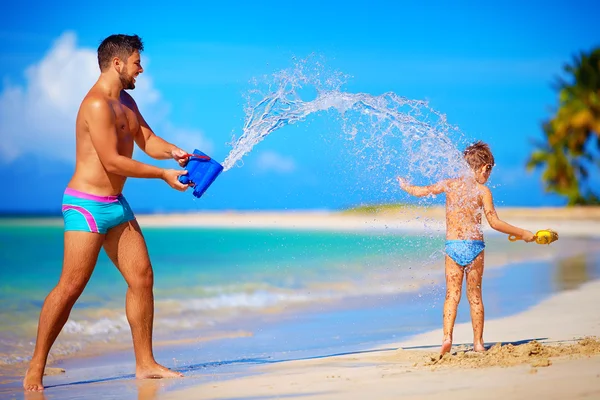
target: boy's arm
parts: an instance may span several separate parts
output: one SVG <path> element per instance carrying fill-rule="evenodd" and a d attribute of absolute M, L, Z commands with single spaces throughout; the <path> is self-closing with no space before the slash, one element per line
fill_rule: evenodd
<path fill-rule="evenodd" d="M 445 192 L 447 185 L 447 181 L 441 181 L 431 185 L 425 186 L 418 186 L 409 184 L 404 178 L 399 177 L 397 178 L 401 188 L 408 193 L 414 196 L 418 197 L 422 197 L 430 195 L 436 195 Z"/>
<path fill-rule="evenodd" d="M 493 229 L 506 234 L 517 236 L 527 242 L 531 242 L 535 240 L 535 235 L 531 232 L 511 225 L 501 220 L 498 216 L 495 209 L 491 192 L 489 188 L 485 186 L 482 186 L 482 197 L 485 215 L 489 224 Z"/>

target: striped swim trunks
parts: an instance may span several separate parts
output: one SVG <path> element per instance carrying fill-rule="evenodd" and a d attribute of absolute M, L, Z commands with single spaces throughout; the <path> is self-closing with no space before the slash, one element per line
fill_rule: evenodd
<path fill-rule="evenodd" d="M 85 193 L 69 188 L 64 191 L 62 209 L 65 231 L 83 231 L 104 234 L 110 229 L 125 222 L 136 219 L 127 201 L 121 194 L 114 196 L 99 196 Z"/>

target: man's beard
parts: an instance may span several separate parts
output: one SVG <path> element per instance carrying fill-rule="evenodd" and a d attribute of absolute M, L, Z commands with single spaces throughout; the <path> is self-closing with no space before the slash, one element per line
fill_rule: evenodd
<path fill-rule="evenodd" d="M 131 90 L 135 88 L 134 77 L 130 76 L 125 73 L 121 73 L 120 75 L 120 79 L 122 86 L 124 90 Z"/>

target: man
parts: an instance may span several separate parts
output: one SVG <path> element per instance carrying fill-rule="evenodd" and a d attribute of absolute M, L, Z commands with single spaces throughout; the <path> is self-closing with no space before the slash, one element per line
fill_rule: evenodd
<path fill-rule="evenodd" d="M 145 153 L 156 159 L 175 159 L 182 168 L 187 162 L 186 152 L 156 136 L 143 118 L 134 100 L 125 90 L 134 89 L 137 76 L 143 72 L 140 60 L 143 43 L 137 35 L 112 35 L 105 39 L 98 48 L 98 60 L 101 72 L 100 77 L 82 101 L 76 120 L 76 162 L 75 171 L 65 191 L 62 209 L 65 223 L 63 268 L 58 284 L 47 297 L 41 311 L 35 349 L 22 386 L 28 391 L 43 391 L 42 378 L 50 349 L 68 318 L 72 307 L 83 291 L 92 273 L 102 246 L 128 284 L 126 299 L 126 313 L 131 330 L 136 361 L 136 378 L 166 378 L 183 376 L 158 364 L 154 358 L 152 348 L 152 335 L 154 311 L 153 288 L 153 273 L 144 237 L 132 211 L 121 193 L 127 177 L 148 178 L 161 178 L 175 190 L 184 191 L 188 188 L 178 181 L 178 175 L 186 174 L 186 170 L 164 169 L 132 160 L 134 141 Z"/>

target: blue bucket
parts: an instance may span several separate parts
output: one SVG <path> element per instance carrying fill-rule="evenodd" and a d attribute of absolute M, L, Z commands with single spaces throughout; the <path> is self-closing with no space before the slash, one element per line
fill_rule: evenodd
<path fill-rule="evenodd" d="M 180 175 L 178 179 L 182 184 L 188 184 L 194 188 L 193 193 L 195 197 L 200 198 L 223 170 L 223 166 L 202 152 L 196 149 L 190 158 L 186 167 L 188 174 L 186 175 Z"/>

